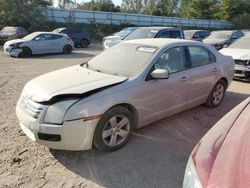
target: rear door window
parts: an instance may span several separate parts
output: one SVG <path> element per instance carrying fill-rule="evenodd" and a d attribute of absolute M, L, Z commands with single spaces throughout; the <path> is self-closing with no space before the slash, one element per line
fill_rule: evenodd
<path fill-rule="evenodd" d="M 173 38 L 181 38 L 181 36 L 180 31 L 176 30 L 172 30 L 174 31 L 170 31 L 170 37 Z"/>
<path fill-rule="evenodd" d="M 158 38 L 170 38 L 170 32 L 168 31 L 164 31 L 160 32 L 160 34 L 158 36 Z"/>
<path fill-rule="evenodd" d="M 196 46 L 189 46 L 188 48 L 190 56 L 191 66 L 192 68 L 201 66 L 216 62 L 216 57 L 210 52 L 205 48 Z"/>

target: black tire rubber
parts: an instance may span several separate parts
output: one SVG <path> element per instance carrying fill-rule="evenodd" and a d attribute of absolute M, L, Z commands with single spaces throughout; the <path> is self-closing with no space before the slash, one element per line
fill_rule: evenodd
<path fill-rule="evenodd" d="M 28 47 L 21 47 L 22 51 L 19 56 L 20 57 L 30 57 L 32 54 L 32 52 L 30 48 Z"/>
<path fill-rule="evenodd" d="M 70 45 L 65 45 L 63 49 L 63 53 L 66 54 L 71 54 L 73 49 L 72 48 Z"/>
<path fill-rule="evenodd" d="M 80 47 L 83 48 L 87 48 L 89 44 L 89 43 L 86 39 L 82 39 L 80 42 Z"/>
<path fill-rule="evenodd" d="M 117 106 L 117 107 L 112 108 L 105 113 L 101 118 L 99 121 L 95 130 L 93 141 L 93 144 L 98 150 L 105 151 L 109 152 L 117 150 L 123 147 L 129 140 L 129 139 L 131 136 L 135 126 L 135 124 L 132 113 L 126 108 L 121 106 Z M 129 121 L 130 126 L 129 133 L 125 140 L 121 143 L 118 145 L 114 146 L 110 146 L 104 143 L 106 142 L 103 141 L 102 134 L 103 130 L 107 122 L 112 118 L 112 117 L 120 115 L 121 115 L 126 117 Z"/>
<path fill-rule="evenodd" d="M 226 88 L 226 84 L 223 80 L 219 80 L 215 85 L 209 95 L 205 104 L 205 106 L 212 108 L 214 108 L 220 105 L 223 100 L 225 94 Z M 223 87 L 223 95 L 219 103 L 215 104 L 213 100 L 213 94 L 218 85 L 224 86 Z"/>

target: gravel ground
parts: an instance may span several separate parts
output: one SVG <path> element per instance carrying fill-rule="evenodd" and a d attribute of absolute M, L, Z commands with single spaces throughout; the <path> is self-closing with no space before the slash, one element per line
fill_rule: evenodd
<path fill-rule="evenodd" d="M 146 127 L 136 131 L 128 144 L 120 150 L 112 153 L 108 153 L 100 152 L 95 149 L 88 151 L 75 152 L 52 150 L 31 141 L 24 135 L 19 126 L 15 113 L 15 106 L 23 87 L 27 81 L 41 74 L 61 68 L 81 63 L 93 57 L 101 51 L 101 46 L 97 44 L 93 44 L 88 48 L 83 50 L 79 49 L 70 55 L 61 55 L 61 54 L 37 56 L 25 59 L 12 58 L 0 51 L 0 144 L 0 187 L 38 187 L 110 187 L 114 188 L 121 187 L 134 187 L 138 188 L 143 187 L 166 187 L 177 188 L 181 187 L 186 163 L 189 155 L 195 145 L 204 134 L 226 113 L 250 95 L 250 84 L 236 81 L 232 83 L 221 106 L 215 109 L 210 109 L 200 106 L 194 108 L 154 123 Z"/>

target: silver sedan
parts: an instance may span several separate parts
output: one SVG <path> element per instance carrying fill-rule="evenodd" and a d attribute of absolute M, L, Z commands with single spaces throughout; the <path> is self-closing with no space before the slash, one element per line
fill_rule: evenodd
<path fill-rule="evenodd" d="M 74 46 L 73 42 L 71 38 L 64 34 L 58 34 L 51 32 L 35 32 L 29 35 L 28 35 L 22 39 L 18 39 L 12 40 L 9 41 L 4 44 L 4 51 L 11 56 L 16 57 L 28 57 L 35 54 L 59 53 L 63 53 L 67 54 L 71 53 L 74 48 Z"/>
<path fill-rule="evenodd" d="M 142 40 L 125 41 L 103 52 L 88 62 L 42 75 L 28 82 L 25 86 L 18 102 L 16 110 L 22 130 L 34 141 L 54 149 L 75 150 L 84 150 L 91 149 L 93 145 L 101 150 L 108 151 L 117 150 L 127 143 L 133 130 L 149 124 L 155 121 L 201 104 L 205 104 L 209 107 L 217 107 L 222 101 L 226 90 L 232 81 L 234 70 L 234 63 L 232 58 L 221 54 L 212 47 L 203 43 L 176 39 L 140 39 Z"/>

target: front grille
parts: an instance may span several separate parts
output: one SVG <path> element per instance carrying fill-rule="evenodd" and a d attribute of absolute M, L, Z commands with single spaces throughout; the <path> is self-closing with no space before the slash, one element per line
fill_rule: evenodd
<path fill-rule="evenodd" d="M 234 72 L 237 74 L 243 74 L 243 71 L 241 70 L 235 70 Z"/>
<path fill-rule="evenodd" d="M 235 60 L 235 64 L 246 66 L 247 66 L 249 62 L 247 61 L 249 60 Z"/>
<path fill-rule="evenodd" d="M 44 108 L 44 105 L 42 105 L 33 101 L 30 99 L 24 96 L 21 96 L 20 101 L 21 104 L 25 111 L 29 113 L 32 117 L 37 118 L 41 112 Z"/>

